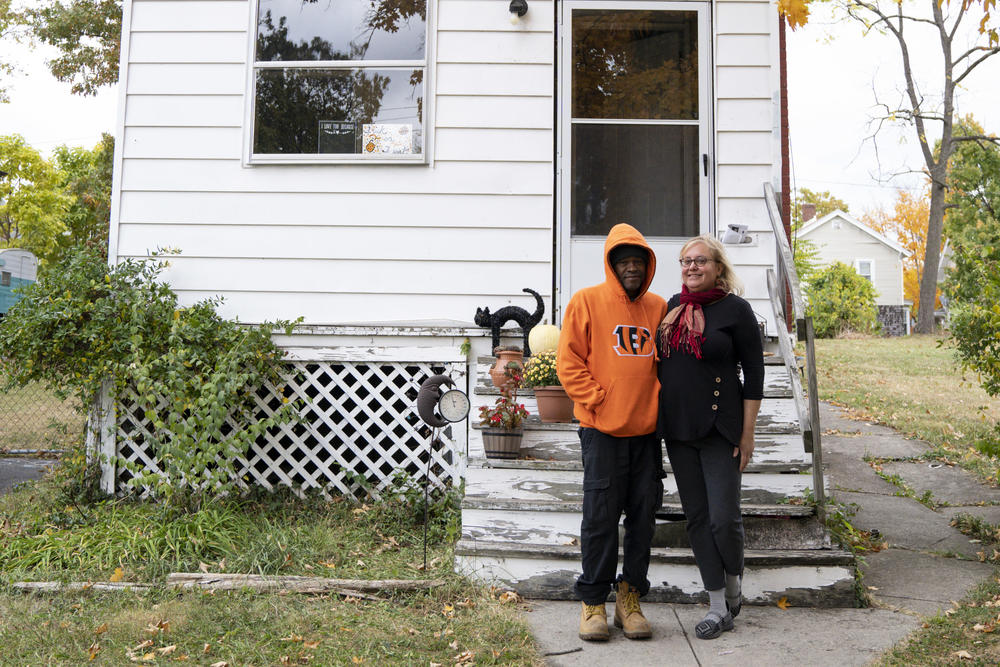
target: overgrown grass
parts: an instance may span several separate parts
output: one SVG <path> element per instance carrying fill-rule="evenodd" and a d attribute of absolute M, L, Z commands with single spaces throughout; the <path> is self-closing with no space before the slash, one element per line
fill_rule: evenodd
<path fill-rule="evenodd" d="M 109 501 L 90 504 L 72 502 L 51 476 L 0 498 L 0 663 L 71 665 L 87 663 L 92 652 L 96 664 L 128 664 L 133 656 L 147 664 L 165 664 L 185 654 L 192 664 L 356 664 L 451 664 L 473 661 L 477 664 L 541 664 L 526 626 L 516 612 L 517 602 L 475 586 L 452 571 L 453 547 L 459 516 L 453 495 L 433 503 L 428 526 L 427 569 L 423 567 L 423 511 L 412 490 L 402 499 L 364 505 L 277 493 L 211 507 L 192 514 L 181 514 L 151 503 Z M 148 592 L 23 594 L 9 585 L 21 580 L 107 581 L 120 566 L 125 580 L 161 583 L 170 571 L 246 572 L 370 579 L 442 579 L 446 585 L 423 593 L 383 594 L 378 601 L 346 600 L 339 597 L 240 593 L 176 592 L 161 586 Z"/>
<path fill-rule="evenodd" d="M 826 339 L 817 341 L 818 382 L 820 398 L 848 408 L 853 416 L 889 426 L 907 435 L 927 441 L 933 446 L 927 457 L 945 460 L 962 465 L 990 483 L 1000 483 L 1000 440 L 996 426 L 1000 421 L 1000 400 L 988 396 L 972 378 L 965 378 L 956 366 L 954 349 L 946 342 L 939 345 L 939 338 L 931 335 L 893 338 Z"/>

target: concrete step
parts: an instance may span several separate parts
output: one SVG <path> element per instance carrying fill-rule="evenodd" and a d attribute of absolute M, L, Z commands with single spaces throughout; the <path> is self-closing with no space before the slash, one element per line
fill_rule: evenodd
<path fill-rule="evenodd" d="M 498 499 L 532 501 L 549 503 L 582 502 L 583 493 L 582 489 L 583 473 L 578 470 L 538 470 L 467 467 L 465 501 L 476 499 Z M 812 485 L 812 474 L 760 473 L 743 475 L 741 502 L 753 504 L 782 504 L 792 499 L 800 499 L 805 497 Z M 675 478 L 669 474 L 664 480 L 664 502 L 679 503 Z"/>
<path fill-rule="evenodd" d="M 481 438 L 477 448 L 470 449 L 469 466 L 478 467 L 535 469 L 540 470 L 582 470 L 579 439 L 574 431 L 568 438 L 564 433 L 545 430 L 530 430 L 525 432 L 521 449 L 522 458 L 514 460 L 489 459 L 479 455 L 473 456 L 472 451 L 481 451 Z M 761 472 L 802 472 L 811 470 L 812 457 L 803 451 L 801 436 L 786 434 L 762 434 L 757 438 L 755 453 L 747 469 L 746 474 Z M 668 473 L 672 471 L 664 450 L 664 465 Z"/>
<path fill-rule="evenodd" d="M 852 555 L 839 549 L 807 550 L 749 550 L 745 551 L 744 596 L 748 604 L 773 604 L 783 597 L 793 606 L 834 607 L 854 606 L 854 567 Z M 461 539 L 456 546 L 456 568 L 470 577 L 486 583 L 512 588 L 526 598 L 560 600 L 574 599 L 573 584 L 580 573 L 580 547 L 573 545 L 545 545 L 530 543 L 509 544 L 477 539 Z M 670 548 L 653 548 L 649 572 L 651 588 L 644 600 L 655 602 L 704 602 L 708 599 L 690 549 Z"/>
<path fill-rule="evenodd" d="M 524 543 L 554 545 L 579 545 L 581 513 L 564 507 L 562 511 L 539 511 L 508 506 L 504 508 L 491 507 L 477 508 L 467 507 L 462 510 L 463 539 L 482 540 L 519 544 Z M 831 545 L 829 537 L 809 506 L 781 506 L 747 505 L 742 508 L 746 545 L 747 549 L 828 549 Z M 664 507 L 658 518 L 653 543 L 653 547 L 690 548 L 685 521 L 678 505 L 671 504 Z M 805 511 L 800 514 L 787 512 L 788 507 L 797 507 Z M 786 511 L 786 515 L 778 515 L 778 511 Z"/>

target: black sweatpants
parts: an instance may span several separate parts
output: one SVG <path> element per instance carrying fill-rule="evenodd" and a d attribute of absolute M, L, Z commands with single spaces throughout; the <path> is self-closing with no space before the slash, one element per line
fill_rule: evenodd
<path fill-rule="evenodd" d="M 687 534 L 706 590 L 717 590 L 725 586 L 725 574 L 738 575 L 743 574 L 744 534 L 740 507 L 741 477 L 738 457 L 733 457 L 734 445 L 713 428 L 709 435 L 701 439 L 692 441 L 666 441 L 666 447 L 687 523 Z"/>
<path fill-rule="evenodd" d="M 592 428 L 581 428 L 579 432 L 584 470 L 584 494 L 581 533 L 582 573 L 575 585 L 577 596 L 587 604 L 603 604 L 615 583 L 618 559 L 619 520 L 624 511 L 624 561 L 621 577 L 645 596 L 650 586 L 647 576 L 656 511 L 661 507 L 663 492 L 663 471 L 660 441 L 654 434 L 624 438 L 610 436 Z"/>

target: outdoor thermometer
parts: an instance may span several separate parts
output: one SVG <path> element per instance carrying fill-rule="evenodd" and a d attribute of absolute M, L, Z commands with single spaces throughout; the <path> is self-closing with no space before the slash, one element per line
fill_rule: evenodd
<path fill-rule="evenodd" d="M 456 387 L 442 393 L 441 385 L 455 386 L 454 380 L 445 375 L 435 375 L 428 378 L 421 384 L 417 398 L 417 410 L 420 417 L 427 425 L 438 429 L 450 423 L 464 420 L 469 413 L 470 403 L 468 396 Z"/>

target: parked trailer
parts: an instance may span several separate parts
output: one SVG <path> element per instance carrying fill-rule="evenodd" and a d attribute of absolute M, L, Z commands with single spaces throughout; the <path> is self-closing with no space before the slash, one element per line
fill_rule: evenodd
<path fill-rule="evenodd" d="M 36 281 L 38 262 L 37 257 L 29 251 L 20 249 L 5 249 L 0 251 L 0 319 L 22 297 L 13 290 L 32 284 Z"/>

